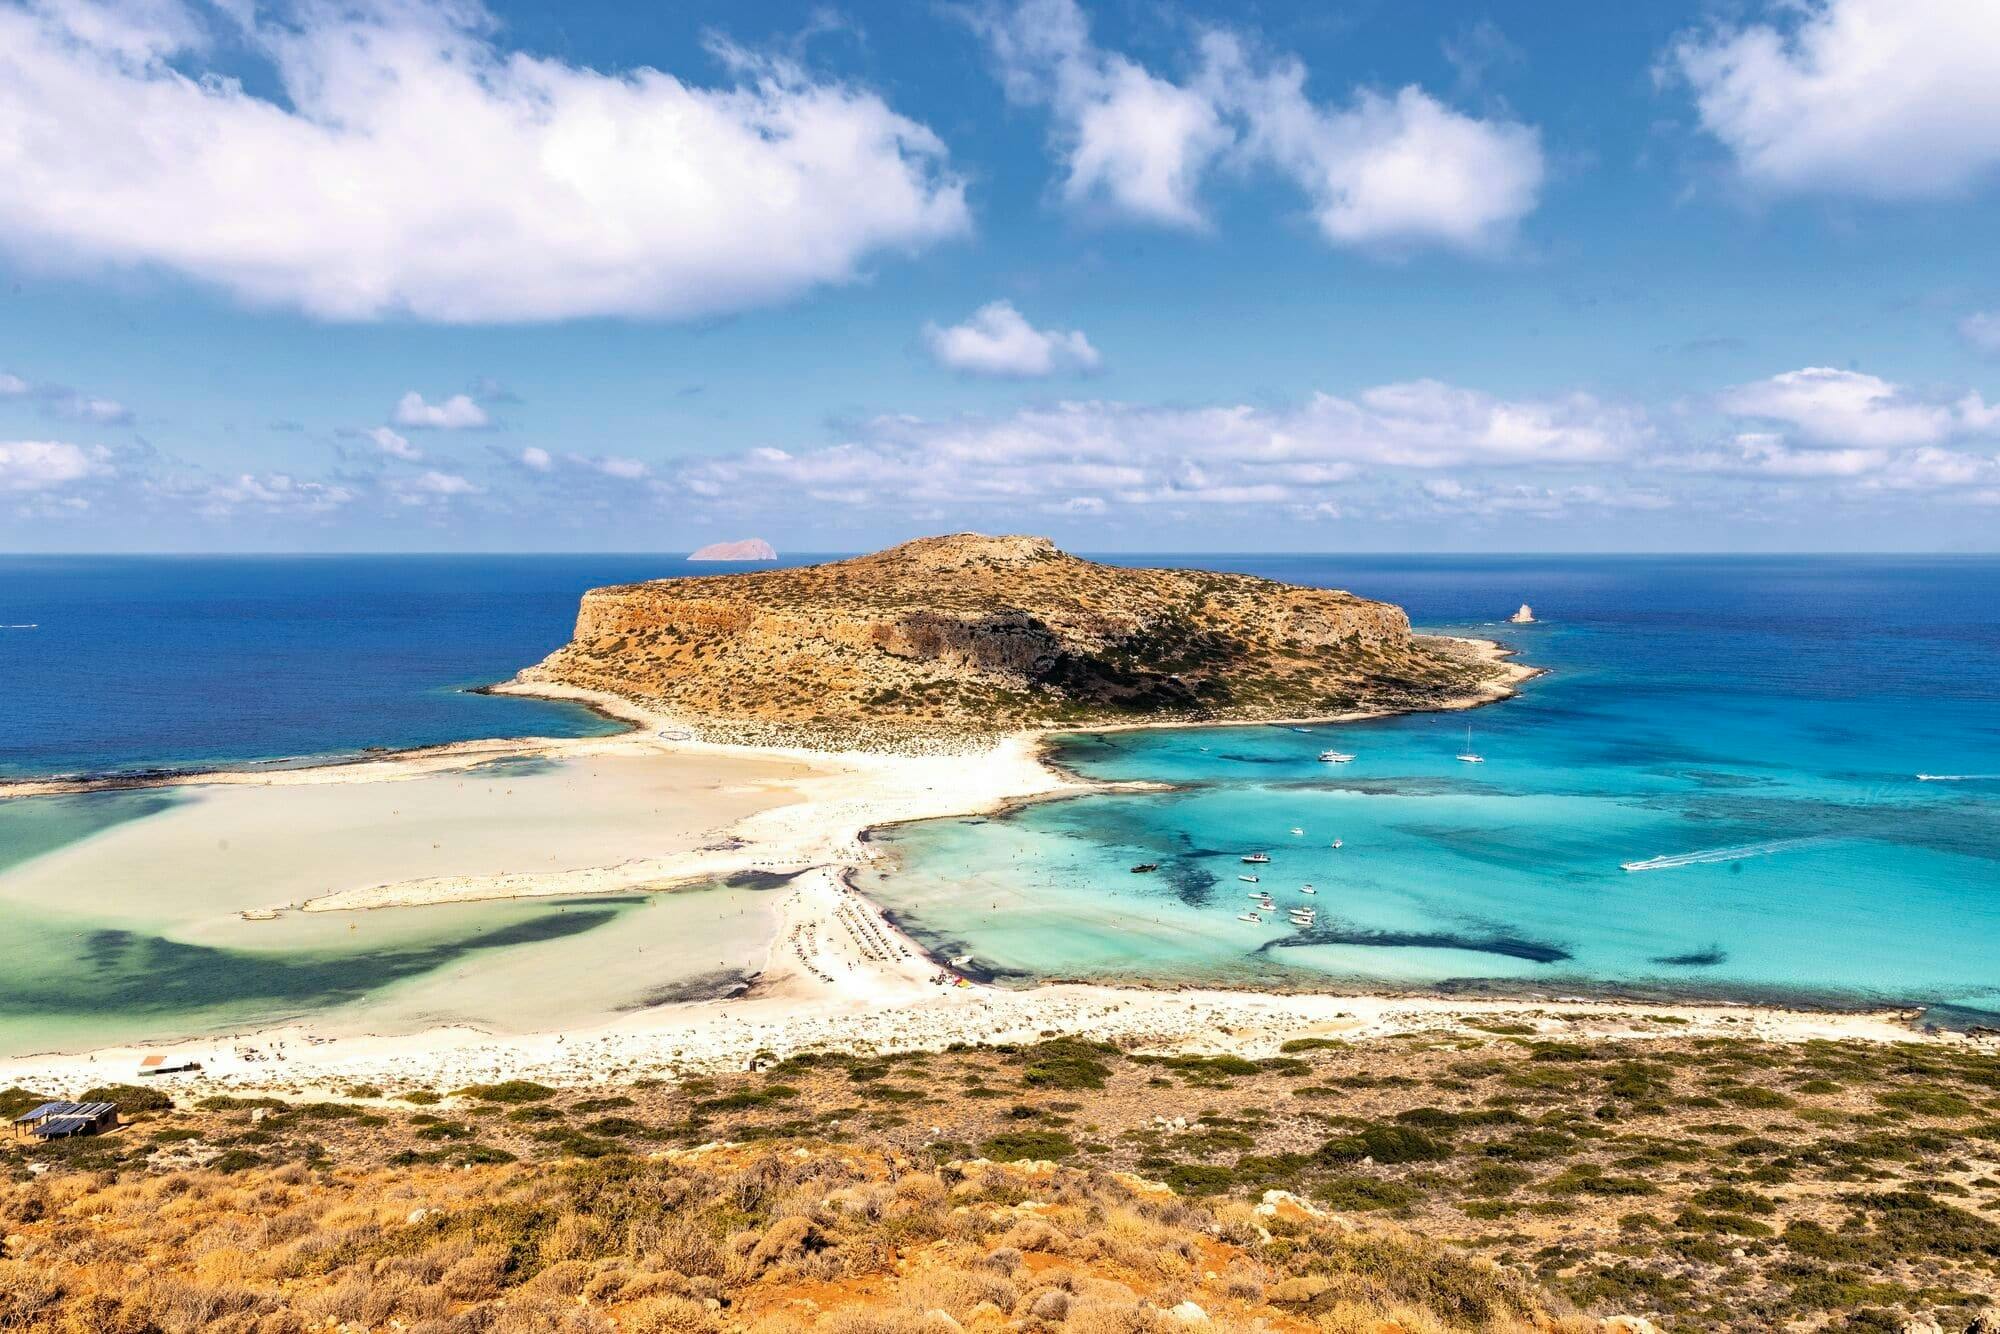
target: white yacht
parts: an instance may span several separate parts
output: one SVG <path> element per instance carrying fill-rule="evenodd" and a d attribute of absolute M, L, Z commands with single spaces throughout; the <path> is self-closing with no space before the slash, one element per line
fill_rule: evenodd
<path fill-rule="evenodd" d="M 1318 757 L 1321 762 L 1338 764 L 1351 762 L 1357 757 L 1353 754 L 1334 750 L 1328 750 L 1320 753 Z"/>
<path fill-rule="evenodd" d="M 1472 764 L 1482 764 L 1486 761 L 1483 756 L 1474 751 L 1472 747 L 1472 733 L 1468 724 L 1466 735 L 1466 749 L 1455 757 L 1461 762 Z"/>
<path fill-rule="evenodd" d="M 1251 864 L 1268 864 L 1271 860 L 1268 854 L 1262 852 L 1243 856 L 1239 859 L 1244 863 Z"/>
<path fill-rule="evenodd" d="M 1303 836 L 1304 832 L 1303 827 L 1293 826 L 1289 832 L 1294 836 Z"/>
<path fill-rule="evenodd" d="M 1237 915 L 1237 920 L 1254 923 L 1262 924 L 1263 919 L 1255 913 L 1245 913 Z"/>
<path fill-rule="evenodd" d="M 1307 895 L 1316 895 L 1316 888 L 1311 884 L 1305 884 L 1300 887 L 1300 893 Z"/>
<path fill-rule="evenodd" d="M 1259 876 L 1247 874 L 1243 874 L 1236 877 L 1243 882 L 1253 884 L 1259 883 Z"/>

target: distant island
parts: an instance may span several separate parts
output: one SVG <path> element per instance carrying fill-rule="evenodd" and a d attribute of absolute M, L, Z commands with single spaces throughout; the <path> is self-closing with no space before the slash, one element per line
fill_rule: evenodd
<path fill-rule="evenodd" d="M 694 561 L 768 561 L 777 559 L 777 551 L 761 537 L 741 540 L 708 544 L 691 553 L 686 559 Z"/>
<path fill-rule="evenodd" d="M 1461 641 L 1414 635 L 1401 608 L 1338 591 L 1208 571 L 1128 568 L 1091 562 L 1062 552 L 1044 537 L 961 534 L 915 540 L 871 555 L 801 568 L 657 581 L 592 590 L 585 595 L 572 642 L 518 677 L 521 686 L 550 685 L 601 692 L 688 722 L 715 739 L 842 748 L 897 735 L 984 735 L 1027 728 L 1150 722 L 1301 719 L 1450 706 L 1504 694 L 1510 670 Z"/>

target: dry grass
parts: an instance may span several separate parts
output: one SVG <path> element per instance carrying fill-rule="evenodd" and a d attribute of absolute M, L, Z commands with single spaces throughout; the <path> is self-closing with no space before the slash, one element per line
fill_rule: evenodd
<path fill-rule="evenodd" d="M 899 1153 L 719 1148 L 587 1164 L 310 1172 L 294 1167 L 237 1172 L 65 1173 L 13 1185 L 0 1200 L 7 1254 L 0 1262 L 0 1329 L 106 1334 L 399 1329 L 425 1334 L 489 1331 L 660 1332 L 829 1330 L 836 1334 L 937 1334 L 952 1327 L 1066 1327 L 1092 1334 L 1185 1330 L 1197 1305 L 1207 1329 L 1597 1330 L 1597 1321 L 1556 1318 L 1535 1290 L 1494 1267 L 1390 1228 L 1361 1232 L 1303 1206 L 1204 1205 L 1122 1174 L 1031 1164 L 920 1165 Z"/>

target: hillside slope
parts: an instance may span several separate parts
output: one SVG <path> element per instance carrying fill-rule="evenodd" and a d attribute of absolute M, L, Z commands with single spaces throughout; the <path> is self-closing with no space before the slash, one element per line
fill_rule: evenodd
<path fill-rule="evenodd" d="M 572 642 L 518 678 L 607 692 L 685 718 L 711 734 L 739 739 L 850 740 L 857 735 L 963 733 L 1146 720 L 1270 719 L 1432 706 L 1491 687 L 1497 671 L 1452 641 L 1414 636 L 1402 609 L 1341 592 L 1209 571 L 1123 568 L 1078 559 L 1035 537 L 963 534 L 923 539 L 858 558 L 802 568 L 658 581 L 593 590 L 585 595 Z"/>

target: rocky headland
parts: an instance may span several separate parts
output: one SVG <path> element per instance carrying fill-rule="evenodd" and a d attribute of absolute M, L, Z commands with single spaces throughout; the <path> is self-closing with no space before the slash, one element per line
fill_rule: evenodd
<path fill-rule="evenodd" d="M 594 691 L 682 721 L 714 740 L 843 748 L 941 736 L 986 736 L 1020 729 L 1333 717 L 1452 705 L 1505 693 L 1511 669 L 1459 641 L 1415 635 L 1402 609 L 1348 593 L 1203 570 L 1125 568 L 1082 560 L 1037 537 L 960 534 L 922 539 L 853 559 L 800 568 L 647 582 L 592 590 L 584 596 L 572 642 L 519 676 L 518 685 Z"/>

